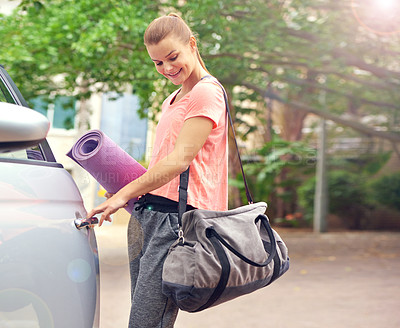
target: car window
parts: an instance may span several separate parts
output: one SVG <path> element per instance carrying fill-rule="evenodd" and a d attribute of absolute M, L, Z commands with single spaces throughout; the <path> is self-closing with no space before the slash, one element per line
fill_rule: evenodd
<path fill-rule="evenodd" d="M 5 93 L 4 95 L 3 90 L 0 94 L 0 102 L 6 102 Z"/>
<path fill-rule="evenodd" d="M 20 150 L 4 153 L 0 153 L 0 159 L 2 158 L 15 159 L 22 159 L 37 160 L 44 161 L 43 156 L 39 148 L 37 147 L 33 147 L 35 148 L 31 148 L 24 150 Z"/>
<path fill-rule="evenodd" d="M 0 96 L 0 102 L 16 103 L 15 102 L 13 98 L 9 92 L 2 79 L 0 77 L 0 91 L 1 89 Z"/>

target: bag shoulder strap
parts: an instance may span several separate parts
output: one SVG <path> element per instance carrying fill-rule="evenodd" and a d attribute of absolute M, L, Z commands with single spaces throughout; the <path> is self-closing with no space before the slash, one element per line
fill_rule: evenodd
<path fill-rule="evenodd" d="M 232 131 L 234 141 L 237 154 L 239 161 L 240 166 L 244 184 L 246 193 L 246 197 L 248 201 L 249 205 L 253 203 L 253 201 L 247 182 L 241 158 L 238 145 L 235 131 L 232 116 L 230 111 L 229 106 L 228 100 L 226 92 L 224 88 L 219 81 L 215 81 L 221 88 L 223 92 L 226 106 L 226 111 L 228 115 L 229 121 L 230 126 Z"/>
<path fill-rule="evenodd" d="M 239 161 L 240 166 L 246 193 L 246 197 L 250 205 L 253 201 L 248 185 L 244 170 L 243 165 L 240 154 L 233 122 L 232 116 L 230 112 L 227 95 L 225 90 L 221 83 L 215 79 L 214 82 L 218 84 L 221 88 L 223 92 L 225 103 L 226 111 L 228 116 L 229 122 L 232 132 L 236 150 Z M 182 221 L 181 221 L 183 214 L 186 210 L 187 202 L 187 193 L 189 177 L 189 172 L 190 166 L 187 170 L 180 174 L 179 199 L 179 206 L 178 210 L 179 226 L 182 226 Z M 202 80 L 206 78 L 212 78 L 212 76 L 208 75 L 200 79 Z"/>

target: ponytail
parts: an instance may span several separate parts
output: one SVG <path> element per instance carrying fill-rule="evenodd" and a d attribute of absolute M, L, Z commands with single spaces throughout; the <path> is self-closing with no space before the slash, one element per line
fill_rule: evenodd
<path fill-rule="evenodd" d="M 186 43 L 189 43 L 190 39 L 194 34 L 190 28 L 187 24 L 179 15 L 174 13 L 170 13 L 169 15 L 157 18 L 150 23 L 145 32 L 144 37 L 144 45 L 155 45 L 165 38 L 169 35 L 172 34 L 176 36 Z M 202 59 L 197 46 L 196 46 L 196 52 L 197 58 L 202 67 L 208 72 L 204 62 Z"/>

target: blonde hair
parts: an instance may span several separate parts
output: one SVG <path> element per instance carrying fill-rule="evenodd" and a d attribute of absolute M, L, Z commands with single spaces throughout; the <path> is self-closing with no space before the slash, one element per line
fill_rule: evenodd
<path fill-rule="evenodd" d="M 146 30 L 144 34 L 144 43 L 146 46 L 151 45 L 155 45 L 157 44 L 169 35 L 172 34 L 180 39 L 184 43 L 189 43 L 192 36 L 195 37 L 192 31 L 185 21 L 178 15 L 174 13 L 170 13 L 169 15 L 157 18 L 150 23 Z M 199 61 L 202 67 L 208 72 L 208 71 L 200 55 L 198 48 L 196 46 L 196 54 Z"/>

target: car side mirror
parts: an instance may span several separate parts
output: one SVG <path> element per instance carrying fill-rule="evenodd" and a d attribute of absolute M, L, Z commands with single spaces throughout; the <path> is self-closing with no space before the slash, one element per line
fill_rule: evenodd
<path fill-rule="evenodd" d="M 0 102 L 0 153 L 8 152 L 16 150 L 28 148 L 37 145 L 46 138 L 48 132 L 50 127 L 50 124 L 47 118 L 43 115 L 29 108 L 9 103 Z"/>

